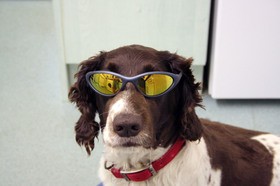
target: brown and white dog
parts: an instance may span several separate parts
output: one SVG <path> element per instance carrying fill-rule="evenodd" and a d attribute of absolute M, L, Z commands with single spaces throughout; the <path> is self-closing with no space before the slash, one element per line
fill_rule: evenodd
<path fill-rule="evenodd" d="M 192 59 L 187 59 L 175 54 L 137 45 L 132 45 L 119 48 L 108 52 L 104 52 L 81 63 L 79 71 L 76 75 L 77 81 L 70 89 L 69 96 L 70 102 L 75 102 L 82 115 L 75 126 L 77 144 L 84 145 L 89 155 L 94 146 L 94 141 L 98 136 L 100 130 L 103 136 L 104 152 L 99 170 L 99 176 L 105 186 L 143 185 L 166 186 L 184 186 L 188 185 L 193 186 L 219 185 L 232 186 L 255 186 L 280 185 L 280 138 L 271 134 L 243 129 L 207 120 L 199 119 L 195 112 L 195 106 L 201 106 L 202 100 L 198 92 L 199 84 L 194 82 L 194 78 L 190 69 Z M 174 88 L 167 93 L 156 97 L 148 97 L 142 94 L 133 81 L 129 81 L 115 94 L 111 96 L 104 96 L 93 90 L 86 78 L 87 73 L 100 70 L 116 73 L 129 78 L 148 72 L 167 72 L 177 74 L 182 74 L 180 81 Z M 100 123 L 95 121 L 95 113 L 99 113 Z"/>

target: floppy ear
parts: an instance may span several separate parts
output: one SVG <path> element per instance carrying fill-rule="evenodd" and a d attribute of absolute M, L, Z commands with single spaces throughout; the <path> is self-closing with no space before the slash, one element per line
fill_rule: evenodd
<path fill-rule="evenodd" d="M 99 66 L 100 62 L 104 59 L 104 53 L 102 53 L 96 57 L 92 57 L 87 60 L 83 61 L 79 66 L 79 70 L 77 74 L 75 74 L 76 82 L 71 87 L 69 92 L 68 97 L 70 101 L 75 103 L 81 113 L 81 115 L 75 126 L 76 138 L 77 144 L 85 146 L 87 152 L 89 156 L 94 147 L 94 139 L 98 137 L 99 129 L 99 124 L 95 121 L 95 117 L 97 109 L 95 95 L 88 85 L 85 77 L 87 72 L 95 70 Z"/>
<path fill-rule="evenodd" d="M 176 73 L 183 73 L 182 77 L 178 85 L 178 94 L 179 92 L 178 106 L 179 118 L 177 122 L 181 123 L 180 124 L 180 136 L 187 140 L 194 141 L 200 139 L 202 134 L 202 126 L 198 117 L 195 111 L 195 107 L 198 106 L 202 107 L 201 103 L 202 99 L 198 91 L 199 91 L 200 87 L 200 83 L 195 83 L 195 79 L 192 72 L 191 68 L 191 64 L 193 60 L 191 57 L 187 59 L 176 54 L 172 54 L 166 51 L 161 52 L 161 56 L 167 61 L 170 67 L 171 72 Z"/>

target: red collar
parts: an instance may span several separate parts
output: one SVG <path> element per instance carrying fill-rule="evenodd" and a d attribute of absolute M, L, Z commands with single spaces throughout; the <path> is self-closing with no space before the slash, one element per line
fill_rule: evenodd
<path fill-rule="evenodd" d="M 131 171 L 123 171 L 120 169 L 119 169 L 112 167 L 110 170 L 113 175 L 117 178 L 122 178 L 128 181 L 133 181 L 138 182 L 147 180 L 151 177 L 155 175 L 158 171 L 164 167 L 175 158 L 176 155 L 178 154 L 185 144 L 185 140 L 181 138 L 178 138 L 177 140 L 163 156 L 157 160 L 153 162 L 147 167 L 139 170 Z"/>

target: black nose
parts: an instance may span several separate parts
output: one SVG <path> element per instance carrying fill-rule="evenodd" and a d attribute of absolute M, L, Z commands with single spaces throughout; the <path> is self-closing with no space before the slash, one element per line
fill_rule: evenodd
<path fill-rule="evenodd" d="M 122 114 L 115 117 L 113 124 L 113 131 L 121 137 L 132 137 L 138 135 L 141 130 L 141 118 L 138 116 L 127 114 Z"/>
<path fill-rule="evenodd" d="M 114 132 L 118 134 L 121 137 L 129 137 L 136 136 L 140 131 L 140 125 L 138 124 L 129 123 L 126 123 L 122 124 L 116 124 L 114 127 Z"/>

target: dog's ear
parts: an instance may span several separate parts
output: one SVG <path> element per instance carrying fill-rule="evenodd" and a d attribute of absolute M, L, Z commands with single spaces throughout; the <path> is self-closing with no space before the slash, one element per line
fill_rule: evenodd
<path fill-rule="evenodd" d="M 178 85 L 177 92 L 179 96 L 177 105 L 179 117 L 177 122 L 180 123 L 180 136 L 187 140 L 194 141 L 200 139 L 202 134 L 202 126 L 200 121 L 195 111 L 195 107 L 198 106 L 202 107 L 201 103 L 202 99 L 199 93 L 200 83 L 195 83 L 195 79 L 192 72 L 191 67 L 190 69 L 193 59 L 191 58 L 187 59 L 176 54 L 173 54 L 166 51 L 162 51 L 164 52 L 160 52 L 161 59 L 165 61 L 170 69 L 170 71 L 174 73 L 178 73 L 182 72 L 183 74 L 181 79 Z"/>
<path fill-rule="evenodd" d="M 75 126 L 76 138 L 77 144 L 85 146 L 87 152 L 89 156 L 94 147 L 94 139 L 98 137 L 99 131 L 100 130 L 99 125 L 95 120 L 95 117 L 97 109 L 95 95 L 87 84 L 86 79 L 86 73 L 90 71 L 96 70 L 100 64 L 104 59 L 105 54 L 103 51 L 100 55 L 92 57 L 87 60 L 83 61 L 79 66 L 79 71 L 75 74 L 76 82 L 71 87 L 69 91 L 68 97 L 70 101 L 75 103 L 81 113 L 81 115 Z"/>

